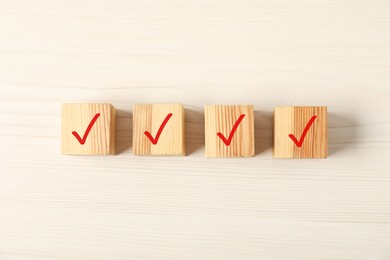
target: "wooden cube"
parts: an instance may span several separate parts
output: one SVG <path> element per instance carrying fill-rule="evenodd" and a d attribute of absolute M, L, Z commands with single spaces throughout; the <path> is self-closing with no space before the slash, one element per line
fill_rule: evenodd
<path fill-rule="evenodd" d="M 137 155 L 177 155 L 185 156 L 185 111 L 183 105 L 179 104 L 140 104 L 133 106 L 133 153 Z"/>
<path fill-rule="evenodd" d="M 116 112 L 114 107 L 110 104 L 105 104 L 86 103 L 82 104 L 63 104 L 62 109 L 62 154 L 102 155 L 115 154 L 115 130 Z"/>
<path fill-rule="evenodd" d="M 309 107 L 276 107 L 274 113 L 274 143 L 273 158 L 327 158 L 327 107 L 321 106 L 311 106 Z"/>
<path fill-rule="evenodd" d="M 205 153 L 206 157 L 249 157 L 255 155 L 254 124 L 254 120 L 253 105 L 207 105 L 205 108 Z"/>

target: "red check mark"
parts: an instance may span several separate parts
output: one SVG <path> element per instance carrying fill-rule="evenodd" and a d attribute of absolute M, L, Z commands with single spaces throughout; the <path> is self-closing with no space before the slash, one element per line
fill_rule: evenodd
<path fill-rule="evenodd" d="M 87 138 L 91 129 L 96 121 L 100 115 L 100 113 L 97 113 L 93 118 L 91 122 L 89 124 L 84 134 L 83 138 L 81 138 L 79 134 L 75 131 L 72 132 L 73 136 L 74 135 L 81 145 L 84 145 Z"/>
<path fill-rule="evenodd" d="M 289 134 L 289 136 L 293 141 L 296 145 L 297 147 L 301 147 L 305 138 L 306 135 L 308 131 L 314 122 L 317 117 L 317 116 L 313 115 L 305 127 L 303 132 L 301 136 L 299 142 L 297 139 L 293 134 Z"/>
<path fill-rule="evenodd" d="M 172 117 L 172 113 L 169 113 L 164 120 L 159 128 L 155 138 L 149 133 L 151 132 L 145 131 L 144 133 L 149 139 L 152 143 L 154 145 L 156 145 L 165 126 L 171 117 Z"/>
<path fill-rule="evenodd" d="M 226 146 L 229 146 L 231 143 L 233 137 L 238 127 L 242 120 L 245 116 L 245 114 L 241 114 L 240 116 L 235 123 L 231 131 L 230 132 L 228 139 L 226 139 L 224 135 L 220 132 L 217 133 L 218 137 L 224 142 Z"/>

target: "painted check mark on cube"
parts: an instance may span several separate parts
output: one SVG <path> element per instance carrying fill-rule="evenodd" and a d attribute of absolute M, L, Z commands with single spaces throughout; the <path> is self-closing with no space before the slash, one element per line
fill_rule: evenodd
<path fill-rule="evenodd" d="M 274 109 L 274 141 L 273 158 L 326 158 L 328 149 L 327 144 L 327 107 L 323 106 L 281 106 Z"/>
<path fill-rule="evenodd" d="M 144 156 L 185 156 L 185 110 L 183 104 L 135 104 L 133 107 L 133 154 Z"/>
<path fill-rule="evenodd" d="M 62 106 L 62 145 L 61 149 L 63 154 L 82 155 L 115 155 L 115 144 L 116 110 L 110 103 L 64 103 Z"/>
<path fill-rule="evenodd" d="M 317 117 L 317 116 L 314 115 L 309 121 L 305 127 L 303 132 L 301 136 L 299 142 L 297 139 L 293 134 L 289 134 L 289 136 L 296 145 L 298 147 L 302 147 L 302 145 L 307 134 L 307 133 Z"/>
<path fill-rule="evenodd" d="M 99 117 L 100 115 L 100 113 L 97 113 L 93 118 L 89 124 L 82 138 L 80 136 L 76 131 L 72 131 L 72 133 L 82 146 L 83 145 L 84 145 L 89 134 L 93 126 Z"/>
<path fill-rule="evenodd" d="M 226 146 L 230 146 L 231 142 L 236 131 L 239 125 L 245 116 L 245 114 L 241 114 L 235 123 L 231 131 L 230 131 L 228 139 L 220 132 L 217 133 L 218 137 L 224 142 Z"/>
<path fill-rule="evenodd" d="M 154 139 L 153 137 L 149 131 L 145 131 L 144 133 L 154 146 L 155 145 L 157 144 L 161 134 L 164 128 L 173 114 L 171 113 L 169 113 L 164 120 L 160 126 L 156 135 Z"/>

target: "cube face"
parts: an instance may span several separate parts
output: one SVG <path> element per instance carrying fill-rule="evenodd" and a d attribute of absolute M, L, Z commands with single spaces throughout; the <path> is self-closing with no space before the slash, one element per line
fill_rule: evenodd
<path fill-rule="evenodd" d="M 158 155 L 163 156 L 167 155 L 178 156 L 185 156 L 185 111 L 183 105 L 179 104 L 140 104 L 133 106 L 133 153 L 136 155 Z"/>
<path fill-rule="evenodd" d="M 205 108 L 205 153 L 206 157 L 250 157 L 255 155 L 254 124 L 253 105 L 207 105 Z"/>
<path fill-rule="evenodd" d="M 63 104 L 62 109 L 62 154 L 69 154 L 92 155 L 104 155 L 115 154 L 115 122 L 116 112 L 114 107 L 110 104 L 105 104 L 85 103 L 83 104 Z"/>
<path fill-rule="evenodd" d="M 322 106 L 314 107 L 276 107 L 274 113 L 274 143 L 273 158 L 327 158 L 327 107 Z"/>

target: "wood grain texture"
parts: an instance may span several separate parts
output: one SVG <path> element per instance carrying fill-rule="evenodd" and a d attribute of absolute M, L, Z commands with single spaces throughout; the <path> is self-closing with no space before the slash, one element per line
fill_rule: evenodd
<path fill-rule="evenodd" d="M 139 104 L 133 106 L 133 154 L 138 155 L 168 155 L 185 156 L 185 111 L 183 105 L 179 104 Z M 154 145 L 145 134 L 145 131 L 149 132 L 153 141 L 157 141 Z M 168 120 L 161 129 L 163 123 L 166 119 Z M 170 113 L 172 115 L 167 118 Z"/>
<path fill-rule="evenodd" d="M 274 111 L 274 123 L 273 127 L 274 137 L 273 158 L 326 158 L 328 149 L 327 146 L 328 141 L 327 112 L 327 107 L 316 107 L 310 106 L 303 107 L 296 106 L 292 107 L 276 107 Z M 291 139 L 290 134 L 292 134 L 295 138 L 295 142 Z M 308 131 L 304 134 L 306 126 L 309 126 Z M 311 124 L 310 122 L 313 116 L 315 116 L 314 120 Z"/>
<path fill-rule="evenodd" d="M 254 124 L 253 105 L 206 105 L 204 110 L 205 116 L 205 157 L 250 157 L 255 155 Z M 221 133 L 225 141 L 230 140 L 226 145 L 216 133 Z M 244 116 L 240 121 L 240 115 L 244 115 Z M 234 129 L 236 122 L 238 127 Z"/>
<path fill-rule="evenodd" d="M 110 104 L 75 104 L 70 103 L 62 105 L 62 154 L 95 155 L 115 155 L 115 137 L 116 115 L 115 108 Z M 74 130 L 82 141 L 78 140 L 73 134 Z M 87 130 L 91 123 L 91 127 L 90 131 Z M 99 114 L 95 122 L 94 117 Z"/>
<path fill-rule="evenodd" d="M 388 260 L 390 256 L 390 119 L 388 115 L 390 108 L 390 4 L 388 0 L 298 0 L 219 0 L 203 1 L 61 0 L 13 0 L 0 3 L 0 260 L 46 260 L 193 259 L 348 260 Z M 328 106 L 329 155 L 327 160 L 272 160 L 272 113 L 275 106 Z M 61 156 L 61 104 L 67 102 L 112 103 L 117 110 L 116 140 L 117 156 Z M 143 157 L 132 155 L 132 104 L 181 103 L 186 107 L 186 157 Z M 254 104 L 256 156 L 248 158 L 204 158 L 204 109 L 205 104 Z"/>

